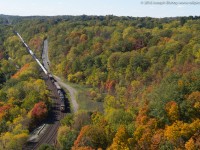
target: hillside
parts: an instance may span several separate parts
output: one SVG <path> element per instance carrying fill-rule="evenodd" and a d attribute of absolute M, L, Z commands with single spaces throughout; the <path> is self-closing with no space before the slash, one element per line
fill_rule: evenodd
<path fill-rule="evenodd" d="M 39 79 L 39 74 L 31 58 L 20 44 L 19 40 L 12 32 L 13 28 L 19 32 L 38 56 L 41 56 L 42 43 L 45 38 L 48 38 L 49 44 L 49 54 L 51 62 L 51 70 L 56 74 L 71 82 L 90 89 L 87 94 L 89 99 L 103 103 L 104 107 L 103 113 L 98 111 L 88 112 L 87 110 L 81 111 L 76 114 L 68 114 L 61 122 L 62 125 L 58 132 L 58 144 L 61 149 L 96 149 L 184 149 L 200 149 L 200 111 L 200 26 L 199 28 L 200 21 L 199 17 L 164 18 L 160 19 L 150 18 L 119 17 L 113 16 L 84 16 L 29 17 L 0 16 L 0 63 L 0 74 L 1 78 L 0 83 L 1 87 L 0 92 L 0 119 L 2 123 L 0 131 L 1 135 L 0 142 L 5 141 L 9 133 L 17 136 L 15 129 L 17 126 L 14 121 L 20 116 L 27 115 L 34 105 L 39 99 L 43 101 L 48 105 L 48 100 L 44 100 L 46 93 L 42 93 L 35 88 L 35 92 L 41 95 L 33 98 L 28 96 L 28 89 L 23 89 L 19 87 L 26 87 L 28 83 L 33 82 L 44 90 L 43 81 Z M 14 125 L 12 129 L 8 127 L 10 124 Z M 16 65 L 22 68 L 17 71 Z M 13 25 L 8 25 L 9 21 Z M 12 58 L 12 63 L 8 58 Z M 24 133 L 28 134 L 28 130 Z"/>

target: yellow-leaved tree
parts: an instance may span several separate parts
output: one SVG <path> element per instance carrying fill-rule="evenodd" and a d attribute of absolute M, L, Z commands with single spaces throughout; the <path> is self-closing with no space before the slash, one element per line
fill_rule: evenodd
<path fill-rule="evenodd" d="M 177 103 L 175 101 L 171 101 L 167 103 L 165 109 L 169 118 L 170 121 L 173 122 L 179 119 L 179 112 Z"/>
<path fill-rule="evenodd" d="M 111 146 L 110 146 L 108 150 L 127 150 L 131 149 L 129 147 L 128 139 L 129 137 L 125 127 L 124 126 L 120 126 L 118 129 L 118 130 L 113 140 L 113 142 Z"/>

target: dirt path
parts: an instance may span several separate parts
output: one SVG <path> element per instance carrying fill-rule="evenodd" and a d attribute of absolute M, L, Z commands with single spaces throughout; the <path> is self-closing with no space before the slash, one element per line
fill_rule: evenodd
<path fill-rule="evenodd" d="M 62 87 L 66 88 L 69 92 L 70 96 L 71 104 L 73 108 L 73 111 L 74 113 L 77 112 L 78 108 L 78 104 L 76 100 L 77 91 L 72 87 L 66 83 L 65 83 L 58 77 L 54 75 L 54 77 Z M 44 47 L 42 56 L 43 62 L 44 65 L 47 70 L 50 71 L 49 64 L 50 66 L 50 61 L 48 55 L 48 40 L 45 40 L 44 43 Z"/>
<path fill-rule="evenodd" d="M 48 55 L 48 40 L 46 40 L 48 39 L 44 40 L 43 50 L 42 55 L 42 59 L 44 67 L 48 70 L 47 71 L 51 72 L 50 71 L 50 68 L 49 67 L 50 63 Z"/>

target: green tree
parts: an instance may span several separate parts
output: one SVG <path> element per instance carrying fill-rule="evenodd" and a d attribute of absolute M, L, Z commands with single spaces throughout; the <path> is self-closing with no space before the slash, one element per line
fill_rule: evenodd
<path fill-rule="evenodd" d="M 64 150 L 71 150 L 72 147 L 77 136 L 77 132 L 73 130 L 72 131 L 69 127 L 65 126 L 61 126 L 58 131 L 57 140 L 59 144 L 59 147 Z"/>

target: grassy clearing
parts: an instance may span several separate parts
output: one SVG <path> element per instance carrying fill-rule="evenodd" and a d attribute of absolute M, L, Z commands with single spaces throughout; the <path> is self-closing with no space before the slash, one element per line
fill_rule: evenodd
<path fill-rule="evenodd" d="M 81 91 L 79 91 L 77 97 L 77 102 L 79 105 L 80 110 L 95 111 L 101 111 L 102 113 L 103 109 L 103 104 L 102 102 L 98 102 L 91 100 L 87 94 L 87 92 Z"/>
<path fill-rule="evenodd" d="M 79 106 L 79 110 L 94 111 L 99 111 L 103 112 L 103 102 L 98 102 L 91 100 L 91 99 L 88 94 L 88 91 L 91 89 L 83 85 L 80 85 L 68 82 L 66 79 L 63 79 L 64 82 L 74 88 L 77 92 L 76 99 Z M 68 91 L 66 90 L 68 97 L 70 97 Z"/>

